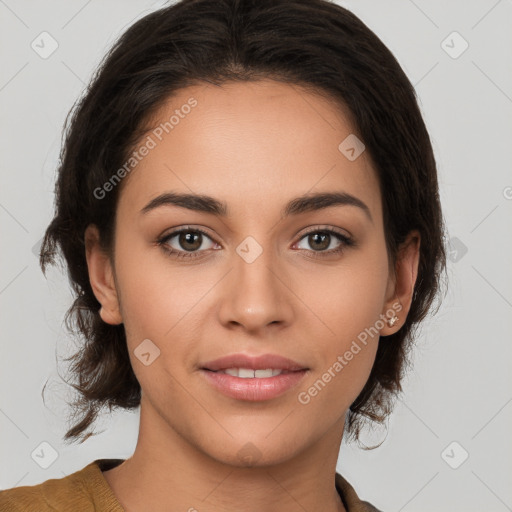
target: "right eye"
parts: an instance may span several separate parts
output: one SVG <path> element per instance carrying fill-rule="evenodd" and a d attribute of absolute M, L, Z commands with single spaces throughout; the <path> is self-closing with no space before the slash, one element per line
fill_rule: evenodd
<path fill-rule="evenodd" d="M 203 246 L 206 241 L 205 238 L 209 240 L 211 244 L 215 245 L 216 244 L 205 231 L 197 228 L 190 228 L 186 227 L 172 232 L 159 239 L 157 242 L 169 256 L 179 258 L 193 258 L 201 256 L 201 252 L 214 248 L 212 246 L 204 248 Z"/>

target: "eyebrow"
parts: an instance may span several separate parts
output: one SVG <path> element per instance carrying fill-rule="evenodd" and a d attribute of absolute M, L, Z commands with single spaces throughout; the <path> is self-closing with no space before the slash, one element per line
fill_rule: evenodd
<path fill-rule="evenodd" d="M 292 215 L 296 215 L 307 212 L 320 210 L 334 206 L 353 206 L 361 209 L 373 224 L 373 219 L 369 207 L 360 199 L 346 192 L 326 192 L 322 193 L 307 194 L 290 200 L 285 206 L 281 213 L 283 218 Z M 141 209 L 140 213 L 144 215 L 151 211 L 163 206 L 170 205 L 176 206 L 199 212 L 211 214 L 222 217 L 228 216 L 228 208 L 226 204 L 208 195 L 175 193 L 176 192 L 167 192 L 159 195 L 153 199 L 145 206 Z"/>

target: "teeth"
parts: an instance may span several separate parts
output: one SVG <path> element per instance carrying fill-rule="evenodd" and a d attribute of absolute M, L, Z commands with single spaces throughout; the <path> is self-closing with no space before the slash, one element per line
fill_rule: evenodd
<path fill-rule="evenodd" d="M 267 378 L 279 375 L 284 371 L 280 369 L 271 369 L 257 370 L 242 368 L 230 368 L 228 369 L 218 371 L 218 373 L 224 373 L 233 376 L 241 378 Z"/>

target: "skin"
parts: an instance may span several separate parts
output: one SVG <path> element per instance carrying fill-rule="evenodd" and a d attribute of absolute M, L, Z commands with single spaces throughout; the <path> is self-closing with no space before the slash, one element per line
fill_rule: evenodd
<path fill-rule="evenodd" d="M 181 90 L 157 111 L 152 125 L 156 127 L 193 96 L 199 103 L 140 163 L 123 182 L 116 216 L 115 257 L 100 251 L 98 229 L 90 224 L 85 235 L 90 282 L 101 307 L 102 320 L 110 324 L 124 323 L 132 366 L 142 389 L 139 436 L 133 457 L 103 474 L 126 511 L 152 510 L 157 511 L 263 511 L 346 510 L 333 484 L 347 410 L 367 381 L 379 344 L 388 340 L 376 336 L 306 405 L 299 403 L 298 393 L 309 389 L 362 332 L 398 303 L 402 306 L 397 324 L 380 328 L 380 336 L 390 335 L 402 327 L 410 307 L 418 265 L 420 234 L 412 231 L 394 268 L 389 265 L 385 244 L 379 183 L 368 152 L 350 162 L 337 147 L 354 130 L 349 117 L 329 99 L 287 84 L 264 80 L 256 82 L 198 85 Z M 211 387 L 197 369 L 200 364 L 237 351 L 252 355 L 275 353 L 292 359 L 311 369 L 299 386 L 272 400 L 253 402 L 228 398 Z M 150 200 L 165 191 L 210 195 L 227 204 L 230 214 L 224 218 L 171 205 L 162 206 L 144 215 L 139 212 Z M 372 220 L 358 206 L 340 205 L 281 218 L 280 211 L 289 200 L 307 193 L 345 191 L 367 204 Z M 197 260 L 170 257 L 157 242 L 160 237 L 187 226 L 206 230 Z M 342 245 L 334 235 L 325 250 L 305 235 L 306 228 L 333 229 L 352 237 L 357 245 L 344 247 L 342 253 L 321 256 L 323 251 Z M 160 349 L 160 356 L 146 367 L 133 353 L 144 339 L 150 339 Z M 248 235 L 255 239 L 264 252 L 249 264 L 235 250 Z M 252 442 L 256 461 L 251 465 L 238 454 Z M 180 252 L 187 252 L 177 236 L 166 242 Z"/>

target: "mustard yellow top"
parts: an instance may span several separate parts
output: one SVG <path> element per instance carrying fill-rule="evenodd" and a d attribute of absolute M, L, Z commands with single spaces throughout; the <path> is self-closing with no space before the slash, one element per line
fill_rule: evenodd
<path fill-rule="evenodd" d="M 99 459 L 92 462 L 80 470 L 60 479 L 50 479 L 38 485 L 17 487 L 6 490 L 0 492 L 0 512 L 116 512 L 125 512 L 103 475 L 102 471 L 106 471 L 122 463 L 125 459 Z M 360 500 L 352 487 L 340 474 L 336 473 L 335 482 L 338 492 L 348 512 L 380 512 L 368 502 Z"/>

